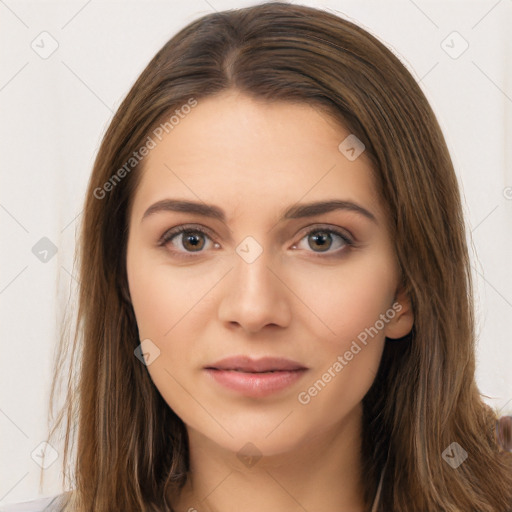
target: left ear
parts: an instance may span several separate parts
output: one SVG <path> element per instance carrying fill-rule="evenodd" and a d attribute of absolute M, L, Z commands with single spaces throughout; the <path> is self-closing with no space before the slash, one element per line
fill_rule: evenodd
<path fill-rule="evenodd" d="M 397 291 L 391 309 L 396 313 L 394 317 L 390 319 L 385 328 L 384 331 L 386 337 L 392 339 L 398 339 L 403 337 L 410 333 L 414 323 L 414 317 L 411 302 L 409 298 L 401 286 Z"/>

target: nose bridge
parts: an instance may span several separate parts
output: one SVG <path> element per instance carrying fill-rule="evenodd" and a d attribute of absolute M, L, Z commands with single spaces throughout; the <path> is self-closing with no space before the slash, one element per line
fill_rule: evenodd
<path fill-rule="evenodd" d="M 275 283 L 268 283 L 271 274 L 269 267 L 271 263 L 270 252 L 268 248 L 264 249 L 263 246 L 252 237 L 248 237 L 236 247 L 236 251 L 238 258 L 235 259 L 235 266 L 234 271 L 236 275 L 236 279 L 242 284 L 247 291 L 257 291 L 258 287 L 266 288 L 270 285 L 272 288 Z"/>
<path fill-rule="evenodd" d="M 247 330 L 256 331 L 268 324 L 285 325 L 289 320 L 289 306 L 286 294 L 286 288 L 275 275 L 276 270 L 272 269 L 273 263 L 272 253 L 253 237 L 248 235 L 237 247 L 234 261 L 234 265 L 228 287 L 223 296 L 219 313 L 220 319 L 226 322 L 237 323 Z"/>
<path fill-rule="evenodd" d="M 239 284 L 239 290 L 244 298 L 247 294 L 250 301 L 260 302 L 270 300 L 277 292 L 276 287 L 278 284 L 269 268 L 272 262 L 271 251 L 252 236 L 247 236 L 236 248 L 237 257 L 235 260 L 235 266 L 234 270 L 236 282 Z"/>

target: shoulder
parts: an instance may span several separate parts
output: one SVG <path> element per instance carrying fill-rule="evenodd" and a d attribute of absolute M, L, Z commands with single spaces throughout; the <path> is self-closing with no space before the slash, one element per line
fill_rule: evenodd
<path fill-rule="evenodd" d="M 70 493 L 62 493 L 54 496 L 28 501 L 7 505 L 0 505 L 0 512 L 60 512 L 61 508 L 64 503 L 66 496 Z"/>

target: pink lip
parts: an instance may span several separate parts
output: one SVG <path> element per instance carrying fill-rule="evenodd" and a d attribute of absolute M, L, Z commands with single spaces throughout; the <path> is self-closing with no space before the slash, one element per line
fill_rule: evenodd
<path fill-rule="evenodd" d="M 295 370 L 306 369 L 306 367 L 294 361 L 283 358 L 265 357 L 258 359 L 254 359 L 247 356 L 235 356 L 225 358 L 205 367 L 206 369 L 229 370 L 237 370 L 256 373 L 258 372 Z"/>
<path fill-rule="evenodd" d="M 244 395 L 255 397 L 264 397 L 284 389 L 299 380 L 308 369 L 299 363 L 287 359 L 266 357 L 257 360 L 246 356 L 238 356 L 223 359 L 204 368 L 208 375 L 221 385 Z"/>

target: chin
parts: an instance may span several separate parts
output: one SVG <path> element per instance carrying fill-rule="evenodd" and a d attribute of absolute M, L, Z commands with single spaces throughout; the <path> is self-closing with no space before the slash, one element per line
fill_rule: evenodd
<path fill-rule="evenodd" d="M 217 424 L 213 425 L 209 422 L 207 429 L 204 421 L 199 421 L 196 425 L 188 424 L 187 429 L 194 439 L 197 435 L 217 445 L 222 449 L 236 454 L 239 458 L 244 456 L 265 457 L 279 456 L 303 447 L 306 439 L 313 436 L 307 432 L 314 431 L 313 425 L 309 431 L 303 421 L 298 422 L 298 418 L 293 418 L 290 410 L 286 414 L 281 412 L 277 420 L 274 414 L 265 417 L 261 414 L 253 415 L 241 411 L 237 418 L 225 419 L 221 422 L 225 430 Z"/>

